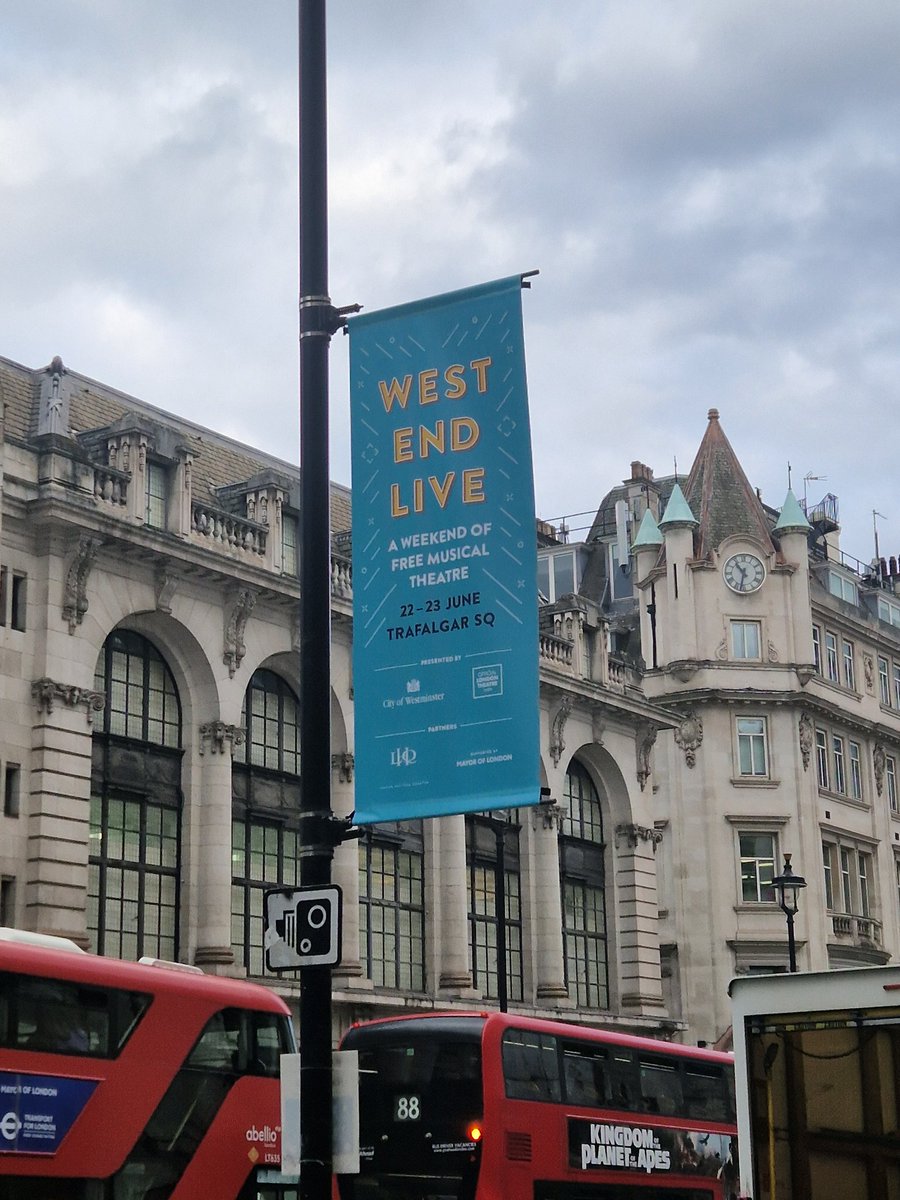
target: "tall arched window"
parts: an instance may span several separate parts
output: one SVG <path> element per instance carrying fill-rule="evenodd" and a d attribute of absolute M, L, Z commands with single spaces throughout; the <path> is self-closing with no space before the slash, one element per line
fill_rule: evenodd
<path fill-rule="evenodd" d="M 469 925 L 473 983 L 487 999 L 505 999 L 522 1000 L 524 995 L 518 810 L 498 810 L 491 813 L 468 815 L 466 819 L 466 842 L 469 891 Z M 499 949 L 501 933 L 506 946 L 504 974 L 501 979 Z"/>
<path fill-rule="evenodd" d="M 604 1009 L 609 1008 L 609 983 L 605 892 L 603 821 L 599 794 L 587 770 L 574 760 L 567 771 L 564 795 L 564 811 L 560 834 L 560 862 L 566 978 L 570 996 L 583 1008 Z"/>
<path fill-rule="evenodd" d="M 369 978 L 378 986 L 406 991 L 423 991 L 425 987 L 424 956 L 424 882 L 422 821 L 412 821 L 366 827 L 361 831 L 359 840 L 360 956 Z"/>
<path fill-rule="evenodd" d="M 299 885 L 300 865 L 298 819 L 300 806 L 299 703 L 291 687 L 270 669 L 256 670 L 245 693 L 242 723 L 246 732 L 246 743 L 235 750 L 233 771 L 232 910 L 232 945 L 236 959 L 252 975 L 264 974 L 263 925 L 263 896 L 266 888 Z"/>
<path fill-rule="evenodd" d="M 107 639 L 99 657 L 95 675 L 95 689 L 105 695 L 105 708 L 95 729 L 92 777 L 88 903 L 88 930 L 93 949 L 100 953 L 131 959 L 146 955 L 174 960 L 178 954 L 178 913 L 181 794 L 181 706 L 172 674 L 159 651 L 147 638 L 130 630 L 118 630 Z"/>

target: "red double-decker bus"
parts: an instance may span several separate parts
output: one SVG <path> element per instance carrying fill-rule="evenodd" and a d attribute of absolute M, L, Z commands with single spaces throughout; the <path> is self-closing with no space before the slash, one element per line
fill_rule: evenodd
<path fill-rule="evenodd" d="M 567 1024 L 503 1014 L 447 1014 L 389 1018 L 354 1026 L 346 1033 L 341 1047 L 359 1051 L 361 1172 L 337 1177 L 334 1194 L 342 1200 L 727 1200 L 736 1195 L 737 1178 L 733 1062 L 727 1054 Z"/>
<path fill-rule="evenodd" d="M 289 1010 L 280 998 L 262 986 L 204 975 L 199 969 L 169 964 L 127 963 L 82 952 L 75 946 L 23 944 L 12 930 L 0 932 L 0 1200 L 296 1200 L 297 1189 L 280 1183 L 280 1055 L 295 1048 Z"/>

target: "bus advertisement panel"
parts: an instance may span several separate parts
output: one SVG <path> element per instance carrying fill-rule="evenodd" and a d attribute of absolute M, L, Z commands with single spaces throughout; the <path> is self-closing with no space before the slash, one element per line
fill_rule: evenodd
<path fill-rule="evenodd" d="M 132 964 L 83 953 L 25 944 L 0 935 L 0 1200 L 197 1200 L 294 1200 L 297 1190 L 260 1182 L 261 1172 L 278 1174 L 280 1163 L 279 1056 L 295 1048 L 289 1011 L 282 1000 L 261 985 L 207 976 L 198 969 L 170 964 Z"/>
<path fill-rule="evenodd" d="M 361 1174 L 337 1178 L 335 1196 L 340 1200 L 577 1200 L 732 1200 L 738 1194 L 732 1057 L 721 1053 L 573 1025 L 494 1013 L 411 1016 L 364 1023 L 347 1031 L 342 1046 L 359 1051 Z"/>

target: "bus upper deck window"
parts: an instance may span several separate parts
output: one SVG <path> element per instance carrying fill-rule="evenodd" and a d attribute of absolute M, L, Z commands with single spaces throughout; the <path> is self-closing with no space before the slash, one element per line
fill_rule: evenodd
<path fill-rule="evenodd" d="M 644 1111 L 669 1115 L 681 1112 L 683 1108 L 683 1098 L 680 1074 L 675 1063 L 659 1061 L 650 1061 L 642 1059 L 639 1063 L 642 1104 Z"/>
<path fill-rule="evenodd" d="M 610 1082 L 605 1050 L 596 1049 L 588 1044 L 579 1046 L 573 1043 L 563 1047 L 563 1068 L 567 1102 L 597 1107 L 610 1100 Z"/>
<path fill-rule="evenodd" d="M 506 1093 L 509 1098 L 560 1102 L 561 1098 L 561 1088 L 556 1039 L 550 1035 L 523 1030 L 511 1029 L 504 1034 L 502 1054 Z"/>
<path fill-rule="evenodd" d="M 72 981 L 7 973 L 0 977 L 0 991 L 5 997 L 7 1017 L 0 1027 L 0 1038 L 7 1047 L 52 1053 L 77 1054 L 106 1058 L 116 1057 L 149 1003 L 149 997 L 142 994 L 86 985 Z"/>
<path fill-rule="evenodd" d="M 727 1121 L 730 1117 L 726 1077 L 720 1068 L 713 1066 L 688 1065 L 685 1070 L 683 1080 L 685 1104 L 689 1117 L 718 1121 Z"/>

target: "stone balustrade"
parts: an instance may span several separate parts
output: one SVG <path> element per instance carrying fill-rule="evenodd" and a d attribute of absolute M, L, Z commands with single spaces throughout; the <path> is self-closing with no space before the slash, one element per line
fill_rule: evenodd
<path fill-rule="evenodd" d="M 339 599 L 352 600 L 353 593 L 352 582 L 352 568 L 350 559 L 332 553 L 331 560 L 331 592 L 332 596 Z"/>
<path fill-rule="evenodd" d="M 128 485 L 131 478 L 131 474 L 113 467 L 97 464 L 94 468 L 94 497 L 97 502 L 116 507 L 123 507 L 127 504 L 128 494 Z"/>
<path fill-rule="evenodd" d="M 542 661 L 571 671 L 574 660 L 574 645 L 572 641 L 554 634 L 542 631 L 539 638 L 540 644 L 540 657 Z"/>
<path fill-rule="evenodd" d="M 641 689 L 640 675 L 623 661 L 608 657 L 608 672 L 607 685 L 613 690 L 622 693 L 631 688 Z"/>
<path fill-rule="evenodd" d="M 191 505 L 191 533 L 195 539 L 217 550 L 253 559 L 264 557 L 266 549 L 267 527 L 210 505 L 194 500 Z"/>
<path fill-rule="evenodd" d="M 868 917 L 864 917 L 847 914 L 833 914 L 832 919 L 833 932 L 836 937 L 846 939 L 851 939 L 854 944 L 861 943 L 882 946 L 882 927 L 880 922 Z"/>

